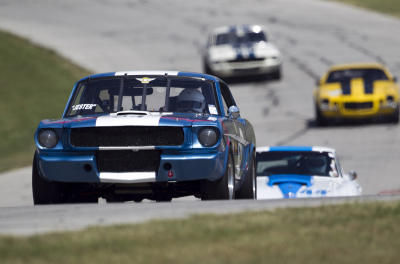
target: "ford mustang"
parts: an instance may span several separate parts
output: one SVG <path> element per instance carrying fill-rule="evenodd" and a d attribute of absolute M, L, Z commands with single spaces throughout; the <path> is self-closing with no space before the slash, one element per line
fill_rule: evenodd
<path fill-rule="evenodd" d="M 229 77 L 251 75 L 268 75 L 275 79 L 281 79 L 281 69 L 282 57 L 280 52 L 274 43 L 272 36 L 267 27 L 259 25 L 251 25 L 245 26 L 240 25 L 236 26 L 224 27 L 214 29 L 209 35 L 208 41 L 203 60 L 204 73 L 212 74 L 221 77 Z"/>
<path fill-rule="evenodd" d="M 297 198 L 336 196 L 354 196 L 361 195 L 362 189 L 355 179 L 357 176 L 356 172 L 351 171 L 347 174 L 345 174 L 340 164 L 335 150 L 330 148 L 320 147 L 292 146 L 277 146 L 275 147 L 261 147 L 257 148 L 257 199 Z"/>
<path fill-rule="evenodd" d="M 169 201 L 173 198 L 193 195 L 204 200 L 233 199 L 256 199 L 255 160 L 256 139 L 251 123 L 240 116 L 240 112 L 228 87 L 224 82 L 214 76 L 186 72 L 128 71 L 107 73 L 88 76 L 78 81 L 74 87 L 61 118 L 54 120 L 46 119 L 41 121 L 34 136 L 37 149 L 34 156 L 32 171 L 32 183 L 34 204 L 97 202 L 100 197 L 105 198 L 108 202 L 141 201 L 145 199 L 160 201 Z"/>
<path fill-rule="evenodd" d="M 358 63 L 356 64 L 345 64 L 332 66 L 317 82 L 317 87 L 314 93 L 314 97 L 316 117 L 316 122 L 318 126 L 325 126 L 335 119 L 364 119 L 369 118 L 384 119 L 391 122 L 399 123 L 399 87 L 396 83 L 396 78 L 394 78 L 386 67 L 378 63 Z"/>

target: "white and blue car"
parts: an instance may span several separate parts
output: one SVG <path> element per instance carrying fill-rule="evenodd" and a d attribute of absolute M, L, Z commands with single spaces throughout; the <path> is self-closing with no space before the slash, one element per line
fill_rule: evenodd
<path fill-rule="evenodd" d="M 174 71 L 121 71 L 87 76 L 78 81 L 74 87 L 61 118 L 53 120 L 47 119 L 41 121 L 34 136 L 37 149 L 34 156 L 32 171 L 32 183 L 34 204 L 89 202 L 96 203 L 101 196 L 109 202 L 140 201 L 146 199 L 161 201 L 169 201 L 173 198 L 193 195 L 204 200 L 235 199 L 256 199 L 255 156 L 256 139 L 251 123 L 242 117 L 228 86 L 218 78 L 206 74 Z"/>
<path fill-rule="evenodd" d="M 357 174 L 353 171 L 345 174 L 340 164 L 335 150 L 330 148 L 320 147 L 292 146 L 275 146 L 273 147 L 261 147 L 257 148 L 257 199 L 301 198 L 320 197 L 347 196 L 356 196 L 361 195 L 362 189 L 356 180 Z"/>
<path fill-rule="evenodd" d="M 277 80 L 281 78 L 281 71 L 282 57 L 281 53 L 275 44 L 271 34 L 267 27 L 262 25 L 235 25 L 237 26 L 220 27 L 213 30 L 209 35 L 208 40 L 203 58 L 203 67 L 205 73 L 214 75 L 222 78 L 227 77 L 257 75 L 269 76 Z"/>

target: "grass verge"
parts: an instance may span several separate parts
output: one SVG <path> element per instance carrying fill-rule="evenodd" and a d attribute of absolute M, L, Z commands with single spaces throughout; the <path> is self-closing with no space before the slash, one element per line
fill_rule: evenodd
<path fill-rule="evenodd" d="M 73 87 L 77 80 L 91 73 L 60 57 L 52 51 L 32 45 L 29 41 L 20 38 L 8 33 L 0 31 L 0 88 L 2 92 L 0 99 L 0 171 L 31 165 L 35 148 L 33 135 L 41 119 L 60 118 Z"/>
<path fill-rule="evenodd" d="M 361 7 L 380 12 L 388 14 L 395 16 L 400 17 L 400 1 L 398 0 L 333 0 L 335 1 L 345 3 L 356 6 Z"/>
<path fill-rule="evenodd" d="M 95 227 L 75 232 L 56 233 L 26 237 L 0 236 L 0 263 L 97 263 L 227 263 L 335 263 L 364 263 L 398 263 L 400 255 L 399 251 L 400 243 L 400 202 L 387 202 L 385 203 L 358 203 L 307 208 L 290 208 L 271 211 L 244 213 L 218 216 L 214 215 L 197 215 L 188 219 L 178 220 L 153 221 L 143 224 L 106 227 Z"/>

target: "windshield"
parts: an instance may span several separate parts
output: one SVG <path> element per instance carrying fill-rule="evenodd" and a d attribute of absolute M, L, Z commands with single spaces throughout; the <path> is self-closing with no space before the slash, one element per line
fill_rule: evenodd
<path fill-rule="evenodd" d="M 219 115 L 215 93 L 214 83 L 210 81 L 204 81 L 192 78 L 170 77 L 159 77 L 133 76 L 135 77 L 123 78 L 119 77 L 86 81 L 79 83 L 70 103 L 66 116 L 89 115 L 93 114 L 114 113 L 121 111 L 126 111 L 135 110 L 140 111 L 163 112 L 204 113 L 214 115 Z"/>
<path fill-rule="evenodd" d="M 376 80 L 388 80 L 387 76 L 386 75 L 382 70 L 378 69 L 351 69 L 349 70 L 340 70 L 331 72 L 328 77 L 326 83 L 343 82 L 349 81 L 354 78 L 362 78 L 365 80 L 375 81 Z"/>
<path fill-rule="evenodd" d="M 328 152 L 313 152 L 309 151 L 305 152 L 285 151 L 273 151 L 269 152 L 257 153 L 257 176 L 266 176 L 284 174 L 292 174 L 312 176 L 320 176 L 339 177 L 339 171 L 333 154 Z"/>
<path fill-rule="evenodd" d="M 257 32 L 259 33 L 253 32 L 247 32 L 244 34 L 238 34 L 235 32 L 230 32 L 228 33 L 218 34 L 216 40 L 216 45 L 233 44 L 237 44 L 249 42 L 254 42 L 267 41 L 265 34 L 262 32 Z"/>

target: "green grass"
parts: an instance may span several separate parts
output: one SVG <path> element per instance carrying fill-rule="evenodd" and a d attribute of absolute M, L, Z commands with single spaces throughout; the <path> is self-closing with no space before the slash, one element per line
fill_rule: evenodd
<path fill-rule="evenodd" d="M 0 103 L 0 171 L 31 165 L 35 148 L 33 135 L 41 119 L 60 118 L 73 87 L 77 80 L 89 74 L 86 70 L 78 67 L 49 50 L 38 47 L 25 40 L 4 32 L 0 32 L 0 88 L 1 92 Z"/>
<path fill-rule="evenodd" d="M 341 2 L 365 8 L 384 13 L 399 17 L 400 17 L 400 0 L 336 0 L 334 1 Z"/>
<path fill-rule="evenodd" d="M 400 202 L 387 202 L 385 203 L 358 203 L 310 208 L 298 208 L 280 209 L 272 211 L 244 213 L 218 216 L 214 215 L 198 215 L 182 220 L 151 221 L 143 224 L 106 227 L 94 227 L 81 231 L 49 234 L 26 237 L 0 236 L 0 263 L 91 263 L 95 264 L 108 263 L 231 263 L 304 263 L 311 264 L 315 263 L 350 264 L 358 263 L 369 264 L 399 263 L 400 255 Z"/>

